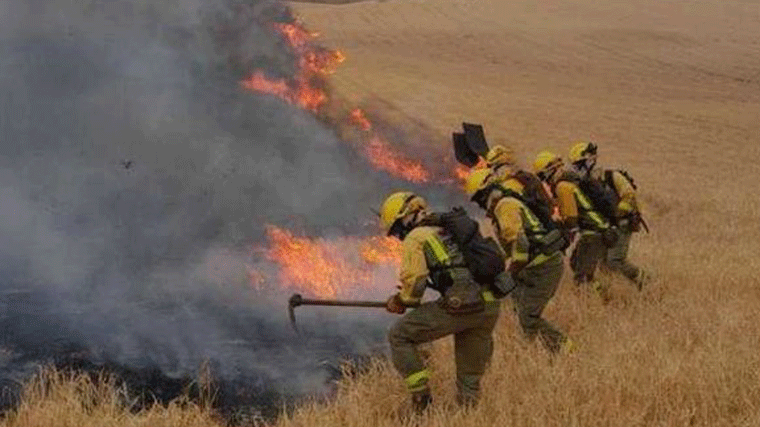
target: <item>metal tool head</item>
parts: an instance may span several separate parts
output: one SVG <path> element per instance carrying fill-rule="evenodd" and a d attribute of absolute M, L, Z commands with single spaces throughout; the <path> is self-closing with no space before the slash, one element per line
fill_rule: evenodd
<path fill-rule="evenodd" d="M 479 124 L 468 123 L 464 122 L 463 127 L 466 141 L 471 150 L 482 157 L 486 157 L 489 150 L 489 146 L 485 137 L 483 126 Z"/>
<path fill-rule="evenodd" d="M 294 311 L 295 307 L 297 307 L 302 304 L 303 299 L 301 295 L 296 293 L 291 296 L 288 301 L 288 308 L 289 318 L 291 322 L 291 325 L 296 332 L 298 332 L 298 329 L 296 325 L 295 313 Z"/>
<path fill-rule="evenodd" d="M 460 163 L 468 167 L 473 167 L 478 163 L 480 156 L 469 147 L 464 133 L 453 132 L 452 137 L 454 147 L 455 157 Z"/>

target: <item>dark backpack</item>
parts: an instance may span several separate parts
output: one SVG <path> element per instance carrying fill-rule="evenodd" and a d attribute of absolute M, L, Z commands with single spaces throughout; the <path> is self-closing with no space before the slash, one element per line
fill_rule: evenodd
<path fill-rule="evenodd" d="M 606 219 L 615 223 L 617 206 L 619 198 L 613 186 L 609 186 L 606 182 L 588 176 L 584 176 L 578 181 L 578 185 L 581 191 L 586 195 L 593 206 L 595 211 L 602 215 Z"/>
<path fill-rule="evenodd" d="M 617 218 L 617 207 L 621 199 L 614 184 L 613 177 L 613 173 L 617 171 L 623 175 L 629 182 L 635 191 L 637 188 L 633 179 L 627 171 L 606 169 L 601 180 L 595 179 L 587 176 L 581 179 L 578 183 L 579 186 L 584 193 L 589 198 L 595 209 L 598 212 L 614 224 Z"/>
<path fill-rule="evenodd" d="M 446 233 L 450 235 L 462 253 L 466 266 L 477 283 L 484 284 L 493 284 L 496 276 L 505 271 L 505 257 L 496 241 L 492 238 L 483 236 L 480 232 L 478 223 L 468 216 L 467 212 L 461 207 L 455 207 L 451 211 L 443 213 L 433 213 L 422 223 L 426 225 L 436 225 L 442 227 Z"/>
<path fill-rule="evenodd" d="M 522 196 L 513 191 L 506 191 L 509 189 L 499 188 L 508 195 L 514 197 L 524 203 L 539 220 L 546 230 L 549 231 L 556 229 L 557 225 L 552 218 L 555 205 L 540 179 L 535 175 L 526 171 L 520 170 L 511 175 L 522 184 L 524 188 Z"/>

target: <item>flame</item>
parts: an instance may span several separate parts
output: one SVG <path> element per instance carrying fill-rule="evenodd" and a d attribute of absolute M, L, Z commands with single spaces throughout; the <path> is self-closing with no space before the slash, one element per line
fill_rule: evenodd
<path fill-rule="evenodd" d="M 284 79 L 272 80 L 268 79 L 261 71 L 257 71 L 248 78 L 240 83 L 244 88 L 259 92 L 273 95 L 290 100 L 291 98 L 291 89 Z"/>
<path fill-rule="evenodd" d="M 274 27 L 285 39 L 298 56 L 298 70 L 295 77 L 291 79 L 268 79 L 261 70 L 255 71 L 241 82 L 241 87 L 252 91 L 276 96 L 290 103 L 311 111 L 316 112 L 327 103 L 328 99 L 327 93 L 322 89 L 323 83 L 321 76 L 333 73 L 338 65 L 346 59 L 341 52 L 312 46 L 310 42 L 316 34 L 310 33 L 299 23 L 275 23 Z"/>
<path fill-rule="evenodd" d="M 266 231 L 269 242 L 268 247 L 259 250 L 267 260 L 274 262 L 279 270 L 277 277 L 278 287 L 291 288 L 320 298 L 331 298 L 374 286 L 373 270 L 378 266 L 397 266 L 400 261 L 401 244 L 398 240 L 388 237 L 371 237 L 367 238 L 347 237 L 331 240 L 295 236 L 291 232 L 275 226 L 267 226 Z M 260 291 L 270 283 L 265 274 L 255 268 L 249 267 L 248 274 L 251 285 Z"/>
<path fill-rule="evenodd" d="M 480 157 L 477 164 L 470 168 L 461 164 L 457 164 L 454 168 L 452 174 L 460 184 L 465 184 L 466 180 L 470 173 L 478 169 L 487 168 L 488 166 L 484 158 Z"/>
<path fill-rule="evenodd" d="M 293 79 L 270 79 L 260 70 L 255 71 L 240 83 L 243 88 L 256 92 L 272 95 L 298 106 L 316 113 L 330 100 L 324 89 L 324 76 L 333 73 L 338 65 L 344 61 L 345 57 L 342 52 L 314 46 L 310 41 L 317 35 L 308 31 L 299 22 L 272 24 L 275 28 L 298 55 L 298 72 Z M 363 110 L 356 108 L 349 113 L 349 120 L 362 131 L 371 132 L 365 145 L 360 150 L 373 166 L 392 175 L 416 183 L 429 182 L 430 174 L 420 162 L 411 160 L 395 150 L 376 133 L 371 131 L 373 127 Z"/>
<path fill-rule="evenodd" d="M 376 133 L 372 131 L 373 126 L 362 109 L 356 108 L 349 113 L 349 121 L 355 125 L 361 130 L 367 132 L 371 132 L 368 142 L 363 147 L 363 153 L 372 165 L 379 169 L 387 172 L 392 175 L 415 183 L 428 182 L 430 174 L 421 163 L 406 158 L 400 153 L 396 151 Z"/>
<path fill-rule="evenodd" d="M 400 240 L 390 237 L 385 236 L 381 237 L 375 237 L 363 243 L 361 249 L 361 256 L 367 263 L 374 264 L 399 264 L 402 251 L 402 244 Z"/>
<path fill-rule="evenodd" d="M 291 47 L 298 48 L 302 48 L 312 39 L 317 36 L 317 34 L 308 32 L 303 26 L 296 22 L 292 23 L 273 23 L 274 28 L 284 36 Z"/>
<path fill-rule="evenodd" d="M 352 123 L 356 124 L 361 130 L 366 131 L 370 131 L 372 127 L 371 123 L 366 116 L 363 110 L 357 108 L 352 110 L 349 117 Z"/>
<path fill-rule="evenodd" d="M 460 164 L 460 165 L 455 166 L 455 168 L 453 172 L 454 176 L 460 181 L 463 182 L 466 180 L 470 173 L 470 168 Z"/>
<path fill-rule="evenodd" d="M 415 183 L 429 182 L 429 173 L 420 162 L 407 159 L 397 152 L 392 151 L 388 144 L 376 135 L 374 135 L 364 148 L 364 152 L 371 164 L 381 170 L 383 170 L 394 176 L 402 178 Z"/>
<path fill-rule="evenodd" d="M 316 52 L 310 51 L 304 53 L 300 60 L 300 64 L 303 69 L 309 69 L 312 73 L 327 74 L 333 74 L 339 64 L 345 61 L 345 56 L 339 51 L 332 51 Z"/>
<path fill-rule="evenodd" d="M 240 83 L 243 88 L 257 92 L 276 96 L 292 104 L 298 105 L 302 108 L 316 112 L 323 105 L 327 102 L 327 95 L 323 90 L 313 86 L 306 81 L 298 79 L 292 83 L 285 82 L 285 79 L 268 79 L 261 71 L 257 71 Z"/>

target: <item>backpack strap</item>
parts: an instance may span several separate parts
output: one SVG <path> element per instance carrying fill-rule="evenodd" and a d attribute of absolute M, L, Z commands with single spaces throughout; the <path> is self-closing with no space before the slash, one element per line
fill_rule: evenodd
<path fill-rule="evenodd" d="M 499 200 L 506 197 L 510 197 L 514 198 L 518 200 L 525 205 L 526 201 L 525 198 L 520 194 L 514 190 L 510 188 L 505 187 L 499 184 L 495 184 L 496 187 L 503 195 L 496 200 Z"/>
<path fill-rule="evenodd" d="M 529 180 L 530 173 L 526 171 L 521 169 L 513 173 L 511 177 L 515 179 L 519 182 L 525 187 L 529 186 L 530 184 L 530 178 Z"/>
<path fill-rule="evenodd" d="M 551 191 L 553 196 L 557 197 L 556 190 L 557 185 L 561 182 L 569 182 L 579 186 L 581 180 L 580 176 L 572 172 L 565 170 L 561 174 L 556 181 L 550 184 Z"/>
<path fill-rule="evenodd" d="M 524 197 L 517 192 L 509 188 L 507 188 L 498 183 L 493 183 L 489 186 L 491 191 L 499 191 L 500 195 L 495 198 L 488 207 L 487 211 L 489 215 L 493 215 L 495 208 L 500 201 L 505 198 L 510 197 L 514 198 L 521 202 L 522 204 L 526 204 Z"/>
<path fill-rule="evenodd" d="M 618 170 L 621 174 L 622 175 L 627 179 L 634 190 L 637 190 L 637 187 L 634 181 L 634 180 L 628 172 L 629 171 L 622 170 Z"/>
<path fill-rule="evenodd" d="M 605 171 L 604 169 L 604 175 L 603 183 L 614 191 L 617 197 L 619 197 L 619 194 L 617 189 L 614 183 L 613 175 L 614 171 L 610 169 L 606 169 Z"/>

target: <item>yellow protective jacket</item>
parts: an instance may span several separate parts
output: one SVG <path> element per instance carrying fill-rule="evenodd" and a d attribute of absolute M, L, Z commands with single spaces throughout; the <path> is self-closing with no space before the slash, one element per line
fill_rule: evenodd
<path fill-rule="evenodd" d="M 587 196 L 582 192 L 577 183 L 566 174 L 559 178 L 552 189 L 558 205 L 560 216 L 565 225 L 571 227 L 578 226 L 581 230 L 592 231 L 602 231 L 609 228 L 609 224 L 599 213 L 595 211 L 591 202 Z"/>
<path fill-rule="evenodd" d="M 437 288 L 434 278 L 436 274 L 431 274 L 431 270 L 449 267 L 460 269 L 462 274 L 469 275 L 461 253 L 451 239 L 444 235 L 442 227 L 434 226 L 417 226 L 407 234 L 402 243 L 402 256 L 399 275 L 401 286 L 399 297 L 404 305 L 411 306 L 419 303 L 427 287 Z"/>
<path fill-rule="evenodd" d="M 538 264 L 546 259 L 542 255 L 531 259 L 532 245 L 532 240 L 545 234 L 546 230 L 541 223 L 538 217 L 521 201 L 514 197 L 504 196 L 492 202 L 489 214 L 497 234 L 498 239 L 508 258 L 513 262 Z M 523 185 L 513 177 L 500 182 L 500 185 L 514 191 L 518 194 L 523 194 Z"/>

